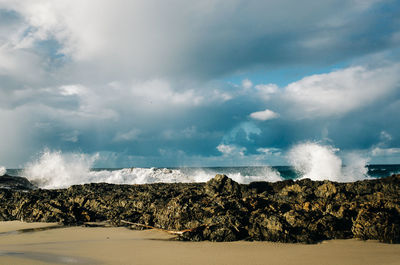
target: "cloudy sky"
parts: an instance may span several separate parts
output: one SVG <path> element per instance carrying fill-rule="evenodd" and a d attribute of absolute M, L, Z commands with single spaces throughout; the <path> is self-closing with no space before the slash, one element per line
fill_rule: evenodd
<path fill-rule="evenodd" d="M 287 151 L 300 142 L 316 142 L 338 148 L 340 155 L 357 152 L 368 158 L 371 163 L 400 163 L 400 3 L 395 0 L 306 0 L 302 1 L 286 0 L 206 0 L 200 1 L 182 0 L 160 1 L 148 0 L 122 1 L 91 0 L 79 1 L 55 0 L 17 1 L 0 0 L 0 166 L 21 167 L 45 149 L 94 155 L 98 153 L 97 167 L 156 166 L 287 165 Z"/>

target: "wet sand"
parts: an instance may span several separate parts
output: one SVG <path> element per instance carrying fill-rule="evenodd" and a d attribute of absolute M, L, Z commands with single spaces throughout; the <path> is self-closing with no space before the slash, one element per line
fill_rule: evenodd
<path fill-rule="evenodd" d="M 19 222 L 0 222 L 0 264 L 159 264 L 234 264 L 260 264 L 311 265 L 315 264 L 334 265 L 340 264 L 344 265 L 395 264 L 400 264 L 400 245 L 383 244 L 373 241 L 345 240 L 332 240 L 313 245 L 272 243 L 268 242 L 234 242 L 224 243 L 202 242 L 186 242 L 170 241 L 171 236 L 162 232 L 152 230 L 134 231 L 125 228 L 83 227 L 65 227 L 56 229 L 40 230 L 25 230 L 26 232 L 12 232 L 20 229 L 35 228 L 56 225 L 52 224 L 35 223 L 31 224 Z"/>
<path fill-rule="evenodd" d="M 8 221 L 6 222 L 0 222 L 0 233 L 12 232 L 12 231 L 28 229 L 36 229 L 52 227 L 58 226 L 58 224 L 56 223 L 29 223 L 17 221 Z"/>

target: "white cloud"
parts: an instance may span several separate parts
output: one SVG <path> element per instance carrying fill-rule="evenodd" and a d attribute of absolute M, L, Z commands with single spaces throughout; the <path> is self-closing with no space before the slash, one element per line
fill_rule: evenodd
<path fill-rule="evenodd" d="M 258 147 L 257 152 L 262 153 L 268 155 L 280 156 L 281 154 L 281 149 L 277 148 L 259 148 Z"/>
<path fill-rule="evenodd" d="M 373 149 L 372 148 L 371 154 L 374 156 L 390 156 L 398 154 L 400 154 L 400 148 L 383 148 L 377 147 Z"/>
<path fill-rule="evenodd" d="M 138 98 L 144 101 L 153 104 L 153 102 L 155 107 L 160 104 L 165 105 L 181 105 L 192 106 L 201 105 L 205 100 L 204 96 L 197 92 L 193 89 L 188 89 L 181 91 L 176 91 L 172 88 L 170 83 L 166 80 L 154 79 L 149 81 L 135 83 L 132 87 L 131 91 L 134 98 Z"/>
<path fill-rule="evenodd" d="M 250 114 L 250 117 L 253 119 L 263 121 L 274 119 L 280 116 L 276 113 L 275 112 L 268 109 L 265 109 L 267 110 L 255 112 Z"/>
<path fill-rule="evenodd" d="M 19 49 L 15 49 L 6 44 L 2 45 L 0 40 L 0 76 L 7 76 L 17 80 L 17 81 L 22 80 L 31 84 L 39 83 L 45 76 L 44 71 L 41 66 L 44 64 L 43 59 L 33 52 L 27 50 Z M 4 82 L 2 85 L 5 86 Z"/>
<path fill-rule="evenodd" d="M 77 84 L 79 85 L 66 85 L 62 86 L 59 88 L 60 92 L 61 95 L 65 96 L 80 95 L 84 94 L 87 90 L 84 86 Z"/>
<path fill-rule="evenodd" d="M 242 87 L 245 89 L 249 89 L 253 87 L 253 83 L 248 79 L 244 79 L 242 82 Z"/>
<path fill-rule="evenodd" d="M 277 85 L 275 84 L 271 84 L 259 84 L 255 86 L 255 88 L 259 95 L 265 100 L 269 100 L 271 96 L 277 93 L 278 93 L 279 89 Z"/>
<path fill-rule="evenodd" d="M 245 147 L 241 147 L 234 145 L 229 145 L 221 144 L 217 146 L 217 150 L 223 154 L 225 156 L 244 156 L 244 151 L 245 153 L 246 149 Z"/>
<path fill-rule="evenodd" d="M 300 118 L 309 117 L 321 117 L 341 115 L 362 107 L 388 95 L 399 87 L 400 77 L 400 64 L 394 64 L 388 66 L 372 69 L 361 66 L 352 67 L 331 72 L 331 73 L 308 76 L 296 82 L 289 84 L 285 89 L 284 97 L 292 106 L 293 114 Z"/>
<path fill-rule="evenodd" d="M 211 95 L 211 98 L 215 98 L 213 99 L 218 100 L 225 102 L 226 101 L 228 101 L 234 98 L 234 95 L 230 94 L 232 93 L 229 93 L 222 91 L 216 89 L 216 90 L 213 91 Z"/>

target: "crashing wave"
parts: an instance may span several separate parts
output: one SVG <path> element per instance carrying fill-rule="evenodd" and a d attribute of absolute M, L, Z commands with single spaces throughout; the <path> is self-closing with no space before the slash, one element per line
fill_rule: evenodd
<path fill-rule="evenodd" d="M 1 166 L 0 167 L 0 176 L 1 176 L 5 175 L 7 171 L 5 167 Z"/>
<path fill-rule="evenodd" d="M 313 180 L 328 180 L 342 182 L 349 182 L 364 179 L 368 177 L 367 174 L 368 170 L 366 166 L 368 159 L 362 157 L 354 153 L 347 156 L 347 161 L 348 165 L 344 166 L 342 159 L 335 154 L 340 150 L 329 145 L 323 145 L 313 142 L 306 142 L 294 146 L 288 153 L 288 159 L 290 163 L 302 178 L 309 178 Z"/>
<path fill-rule="evenodd" d="M 59 151 L 55 152 L 45 150 L 39 159 L 26 165 L 26 167 L 22 174 L 25 177 L 40 188 L 65 188 L 75 184 L 96 183 L 103 182 L 117 184 L 140 184 L 157 183 L 161 182 L 166 183 L 175 183 L 180 182 L 184 183 L 197 182 L 206 182 L 220 172 L 212 170 L 198 169 L 187 170 L 179 169 L 155 168 L 127 168 L 112 170 L 90 170 L 97 157 L 81 154 L 64 154 Z M 245 175 L 239 172 L 235 172 L 228 174 L 232 179 L 240 183 L 249 183 L 255 181 L 277 181 L 282 180 L 279 172 L 269 167 L 264 167 L 257 169 L 256 175 Z"/>
<path fill-rule="evenodd" d="M 163 168 L 134 168 L 91 170 L 95 162 L 100 156 L 72 153 L 63 154 L 59 151 L 53 152 L 46 149 L 38 160 L 27 164 L 22 175 L 41 188 L 65 188 L 75 184 L 96 183 L 104 182 L 118 184 L 144 184 L 161 182 L 166 183 L 187 182 L 206 182 L 217 174 L 225 174 L 237 182 L 245 184 L 256 181 L 265 181 L 274 182 L 284 179 L 278 171 L 270 167 L 249 167 L 244 170 L 237 168 L 177 168 L 173 169 Z M 328 145 L 323 145 L 313 142 L 306 142 L 294 146 L 288 153 L 287 158 L 297 174 L 297 178 L 309 178 L 313 180 L 329 180 L 341 182 L 349 182 L 368 178 L 366 165 L 368 160 L 356 154 L 347 155 L 347 165 L 343 167 L 344 161 L 337 155 L 338 149 Z"/>

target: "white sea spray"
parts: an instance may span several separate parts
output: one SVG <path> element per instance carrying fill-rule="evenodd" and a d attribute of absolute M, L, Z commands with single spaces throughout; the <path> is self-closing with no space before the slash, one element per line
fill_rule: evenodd
<path fill-rule="evenodd" d="M 0 176 L 1 176 L 5 175 L 7 171 L 5 167 L 1 166 L 0 167 Z"/>
<path fill-rule="evenodd" d="M 89 175 L 90 169 L 97 156 L 89 156 L 84 154 L 74 153 L 63 154 L 61 151 L 55 151 L 45 150 L 37 160 L 27 164 L 22 174 L 26 178 L 37 185 L 42 188 L 62 188 L 70 186 L 74 184 L 80 184 L 87 183 L 87 176 Z"/>
<path fill-rule="evenodd" d="M 342 182 L 349 182 L 366 178 L 368 170 L 366 166 L 368 159 L 362 157 L 354 153 L 347 156 L 347 165 L 343 167 L 343 161 L 336 153 L 340 150 L 330 145 L 324 145 L 314 142 L 306 142 L 295 145 L 288 153 L 288 159 L 290 163 L 302 178 L 308 178 L 314 180 L 328 180 Z"/>

